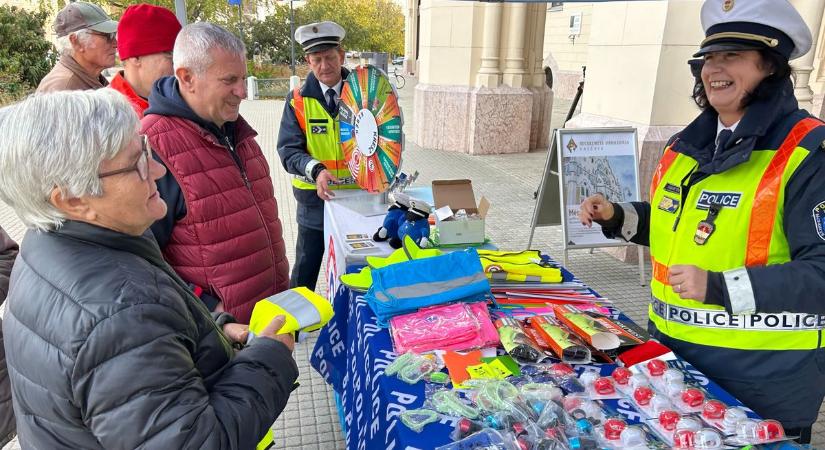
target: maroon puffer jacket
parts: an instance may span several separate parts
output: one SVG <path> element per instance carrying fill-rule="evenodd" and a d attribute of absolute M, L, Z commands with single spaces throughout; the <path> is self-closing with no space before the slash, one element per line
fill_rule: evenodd
<path fill-rule="evenodd" d="M 172 116 L 148 115 L 142 122 L 143 133 L 149 137 L 150 144 L 180 185 L 186 204 L 186 216 L 176 223 L 169 241 L 163 252 L 165 258 L 184 280 L 206 289 L 223 301 L 224 308 L 241 323 L 248 323 L 255 302 L 288 288 L 288 262 L 269 167 L 259 146 L 255 140 L 256 133 L 240 116 L 236 124 L 236 153 L 242 165 L 241 171 L 226 147 L 220 144 L 215 136 L 192 121 Z"/>

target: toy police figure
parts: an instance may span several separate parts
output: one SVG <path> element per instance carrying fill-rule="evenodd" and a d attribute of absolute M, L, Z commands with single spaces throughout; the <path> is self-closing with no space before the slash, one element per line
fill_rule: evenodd
<path fill-rule="evenodd" d="M 825 281 L 825 152 L 820 146 L 825 140 L 824 123 L 799 108 L 793 92 L 789 60 L 803 55 L 811 49 L 811 34 L 802 18 L 787 0 L 706 0 L 700 12 L 706 35 L 694 57 L 701 58 L 693 98 L 703 113 L 668 142 L 652 181 L 650 202 L 614 204 L 597 195 L 582 202 L 580 217 L 583 224 L 600 223 L 606 235 L 649 246 L 653 261 L 652 302 L 649 314 L 651 334 L 763 417 L 781 420 L 788 434 L 808 443 L 825 391 L 825 352 L 822 339 Z"/>
<path fill-rule="evenodd" d="M 323 211 L 324 201 L 333 198 L 335 189 L 357 189 L 348 170 L 339 141 L 338 104 L 344 80 L 350 72 L 343 67 L 345 54 L 341 44 L 346 31 L 336 23 L 327 21 L 300 26 L 295 33 L 295 38 L 306 54 L 305 58 L 311 70 L 304 84 L 288 94 L 281 122 L 277 148 L 283 167 L 294 176 L 292 182 L 293 190 L 297 203 L 298 236 L 296 246 L 296 257 L 291 276 L 290 287 L 305 286 L 314 291 L 324 253 Z"/>

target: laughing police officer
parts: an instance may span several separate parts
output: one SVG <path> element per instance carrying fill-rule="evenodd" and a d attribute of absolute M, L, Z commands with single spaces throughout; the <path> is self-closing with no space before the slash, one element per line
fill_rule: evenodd
<path fill-rule="evenodd" d="M 706 35 L 695 57 L 703 58 L 693 97 L 703 113 L 669 141 L 652 179 L 649 202 L 614 204 L 598 194 L 583 201 L 579 217 L 583 224 L 601 223 L 605 235 L 649 246 L 653 261 L 652 302 L 649 312 L 651 334 L 721 385 L 761 416 L 781 420 L 789 435 L 799 435 L 807 443 L 825 393 L 825 360 L 822 335 L 825 300 L 825 183 L 824 125 L 799 107 L 793 93 L 789 60 L 806 54 L 811 48 L 811 34 L 801 17 L 787 0 L 706 0 L 701 15 Z"/>
<path fill-rule="evenodd" d="M 349 72 L 344 65 L 344 51 L 341 44 L 346 31 L 336 23 L 327 21 L 300 26 L 295 33 L 295 39 L 303 47 L 311 72 L 302 86 L 292 91 L 287 97 L 280 127 L 277 147 L 281 161 L 285 169 L 294 176 L 292 183 L 297 205 L 298 236 L 296 246 L 296 257 L 291 276 L 290 287 L 305 286 L 314 291 L 324 253 L 323 202 L 332 198 L 336 189 L 357 189 L 348 170 L 339 141 L 338 104 L 344 81 Z"/>

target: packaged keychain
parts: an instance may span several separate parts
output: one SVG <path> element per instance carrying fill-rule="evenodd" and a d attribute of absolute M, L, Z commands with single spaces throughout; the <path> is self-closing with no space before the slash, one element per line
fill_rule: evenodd
<path fill-rule="evenodd" d="M 515 319 L 508 317 L 504 317 L 496 320 L 495 325 L 498 331 L 502 345 L 508 353 L 514 358 L 522 362 L 537 362 L 546 356 L 543 352 L 522 329 L 520 323 Z"/>

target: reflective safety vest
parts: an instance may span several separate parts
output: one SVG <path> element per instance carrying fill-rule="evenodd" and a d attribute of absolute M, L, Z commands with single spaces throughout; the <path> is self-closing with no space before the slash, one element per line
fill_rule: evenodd
<path fill-rule="evenodd" d="M 539 251 L 535 250 L 528 250 L 515 252 L 505 251 L 477 250 L 484 272 L 488 279 L 499 281 L 528 282 L 557 283 L 562 281 L 561 271 L 543 260 Z"/>
<path fill-rule="evenodd" d="M 297 331 L 312 331 L 320 329 L 330 321 L 334 314 L 332 307 L 328 300 L 305 287 L 296 287 L 266 298 L 256 303 L 252 313 L 249 325 L 249 339 L 263 331 L 276 316 L 284 315 L 286 320 L 278 334 L 285 334 Z"/>
<path fill-rule="evenodd" d="M 353 180 L 340 144 L 339 127 L 338 119 L 331 116 L 320 101 L 314 98 L 301 96 L 299 88 L 294 88 L 291 103 L 299 125 L 307 140 L 307 150 L 312 157 L 320 162 L 337 178 L 343 182 L 342 184 L 330 185 L 330 189 L 357 189 L 361 188 Z M 296 175 L 292 181 L 293 186 L 300 189 L 315 190 L 316 186 L 313 181 L 304 176 Z"/>
<path fill-rule="evenodd" d="M 795 313 L 730 315 L 722 307 L 681 298 L 668 283 L 668 267 L 675 265 L 695 265 L 705 270 L 719 272 L 738 268 L 786 263 L 792 259 L 783 227 L 785 185 L 810 151 L 797 145 L 812 129 L 823 125 L 820 120 L 809 118 L 797 123 L 777 151 L 752 151 L 749 160 L 722 173 L 712 175 L 693 184 L 685 196 L 686 181 L 698 166 L 697 161 L 668 147 L 662 156 L 651 183 L 650 247 L 653 269 L 651 288 L 653 299 L 649 308 L 649 318 L 660 332 L 675 339 L 697 344 L 741 350 L 802 350 L 818 348 L 820 331 L 825 325 L 825 315 Z M 697 233 L 701 222 L 707 223 L 711 203 L 718 214 L 712 221 L 714 228 L 701 245 L 704 229 Z"/>

